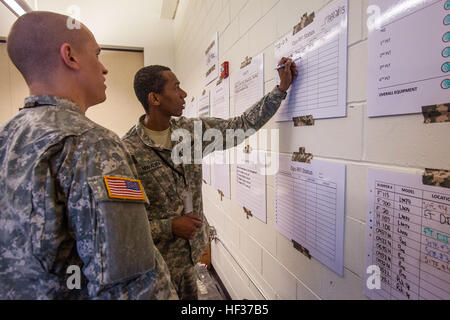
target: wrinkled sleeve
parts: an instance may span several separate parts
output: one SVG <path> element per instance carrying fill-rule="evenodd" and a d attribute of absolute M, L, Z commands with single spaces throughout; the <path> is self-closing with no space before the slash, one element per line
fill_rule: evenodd
<path fill-rule="evenodd" d="M 149 286 L 149 278 L 145 277 L 145 273 L 149 272 L 155 267 L 154 254 L 155 247 L 153 243 L 145 209 L 144 201 L 120 199 L 111 199 L 108 194 L 104 176 L 110 176 L 134 179 L 135 177 L 130 159 L 120 141 L 96 134 L 88 134 L 83 136 L 68 138 L 64 146 L 65 159 L 58 171 L 58 176 L 67 197 L 67 213 L 69 225 L 76 240 L 77 252 L 83 263 L 83 273 L 88 281 L 88 289 L 90 298 L 98 298 L 145 297 L 145 286 Z"/>
<path fill-rule="evenodd" d="M 241 138 L 233 139 L 234 143 L 227 145 L 227 129 L 231 133 L 235 130 L 241 129 L 245 132 L 252 130 L 257 131 L 265 125 L 275 114 L 280 106 L 282 101 L 286 98 L 286 93 L 281 91 L 277 85 L 273 90 L 239 116 L 227 120 L 216 118 L 200 118 L 203 123 L 203 136 L 208 129 L 214 129 L 219 130 L 223 139 L 223 150 L 236 146 L 243 142 L 245 140 Z M 212 142 L 210 141 L 203 141 L 203 151 Z"/>
<path fill-rule="evenodd" d="M 172 228 L 172 222 L 173 218 L 170 218 L 166 219 L 156 219 L 150 220 L 150 225 L 151 229 L 152 237 L 155 243 L 158 243 L 162 241 L 172 240 L 173 239 Z"/>

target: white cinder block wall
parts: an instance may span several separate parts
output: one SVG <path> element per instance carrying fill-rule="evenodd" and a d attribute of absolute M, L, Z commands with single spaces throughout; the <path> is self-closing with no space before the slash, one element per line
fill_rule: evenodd
<path fill-rule="evenodd" d="M 448 140 L 450 132 L 448 124 L 423 125 L 423 115 L 413 115 L 368 119 L 366 106 L 367 94 L 366 84 L 368 59 L 368 47 L 366 21 L 367 0 L 349 0 L 348 75 L 348 117 L 338 119 L 318 120 L 313 127 L 294 128 L 292 123 L 277 123 L 271 120 L 266 128 L 280 128 L 280 152 L 290 154 L 303 146 L 318 159 L 341 162 L 347 164 L 344 277 L 339 276 L 314 259 L 309 260 L 294 249 L 291 241 L 274 230 L 274 177 L 267 177 L 267 225 L 254 218 L 247 219 L 241 207 L 236 203 L 235 166 L 231 166 L 231 187 L 232 199 L 221 200 L 216 190 L 211 186 L 204 186 L 203 192 L 205 212 L 211 225 L 215 226 L 221 239 L 239 262 L 235 261 L 221 243 L 212 243 L 212 262 L 233 299 L 366 299 L 363 292 L 366 195 L 367 183 L 367 167 L 377 167 L 414 173 L 423 173 L 424 168 L 450 169 L 450 151 Z M 245 57 L 265 53 L 265 93 L 269 92 L 275 85 L 274 72 L 274 43 L 296 25 L 304 12 L 316 12 L 332 1 L 324 0 L 181 0 L 174 26 L 175 71 L 189 97 L 200 95 L 204 88 L 203 79 L 203 53 L 214 33 L 219 31 L 219 62 L 230 61 L 231 84 L 234 84 L 233 74 Z M 231 90 L 231 114 L 234 114 L 233 90 Z"/>

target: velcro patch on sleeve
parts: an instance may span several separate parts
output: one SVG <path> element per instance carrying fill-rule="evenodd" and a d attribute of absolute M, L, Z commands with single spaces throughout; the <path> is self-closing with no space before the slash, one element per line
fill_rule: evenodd
<path fill-rule="evenodd" d="M 109 197 L 118 199 L 139 200 L 146 200 L 144 191 L 140 180 L 137 180 L 119 177 L 104 176 L 105 183 L 107 188 Z"/>

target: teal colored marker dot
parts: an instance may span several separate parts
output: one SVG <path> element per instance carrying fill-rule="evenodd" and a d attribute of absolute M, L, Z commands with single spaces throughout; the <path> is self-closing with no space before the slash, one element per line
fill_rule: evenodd
<path fill-rule="evenodd" d="M 445 4 L 445 8 L 446 10 L 450 10 L 450 0 L 447 0 Z"/>
<path fill-rule="evenodd" d="M 448 15 L 444 18 L 444 23 L 445 25 L 449 25 L 450 23 L 450 14 Z"/>
<path fill-rule="evenodd" d="M 450 70 L 450 62 L 447 62 L 443 64 L 442 67 L 442 71 L 445 72 L 449 72 Z"/>
<path fill-rule="evenodd" d="M 442 53 L 443 57 L 447 58 L 448 57 L 450 56 L 450 47 L 448 47 L 444 49 Z"/>
<path fill-rule="evenodd" d="M 441 85 L 441 86 L 443 89 L 447 89 L 450 88 L 450 79 L 447 79 L 443 81 Z"/>
<path fill-rule="evenodd" d="M 443 39 L 444 42 L 449 42 L 450 40 L 450 32 L 448 32 L 444 34 Z"/>

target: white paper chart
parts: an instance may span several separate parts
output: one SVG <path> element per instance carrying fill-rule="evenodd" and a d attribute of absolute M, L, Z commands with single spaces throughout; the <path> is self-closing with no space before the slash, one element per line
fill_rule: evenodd
<path fill-rule="evenodd" d="M 213 156 L 214 166 L 213 184 L 215 189 L 221 191 L 226 198 L 231 198 L 230 175 L 230 159 L 229 150 L 223 151 L 215 151 Z M 230 115 L 229 109 L 230 107 L 230 77 L 222 80 L 221 84 L 217 85 L 212 91 L 212 102 L 211 115 L 217 118 L 228 119 Z"/>
<path fill-rule="evenodd" d="M 209 154 L 202 159 L 202 178 L 206 184 L 211 185 L 211 154 Z"/>
<path fill-rule="evenodd" d="M 433 300 L 437 299 L 450 300 L 450 189 L 423 185 L 421 175 L 399 173 L 382 170 L 368 169 L 368 203 L 366 237 L 366 267 L 377 266 L 380 270 L 380 288 L 369 289 L 369 286 L 365 286 L 366 295 L 371 299 L 406 300 Z M 377 284 L 368 278 L 372 275 L 368 273 L 366 281 L 370 280 L 371 284 Z"/>
<path fill-rule="evenodd" d="M 265 164 L 265 151 L 253 151 L 250 155 L 242 152 L 237 152 L 236 179 L 236 195 L 238 203 L 247 209 L 251 211 L 252 215 L 265 223 L 267 222 L 266 205 L 266 187 Z"/>
<path fill-rule="evenodd" d="M 208 90 L 205 94 L 200 97 L 198 104 L 198 117 L 209 117 L 210 115 L 210 93 Z M 211 183 L 211 157 L 212 156 L 208 155 L 202 159 L 202 173 L 203 179 L 209 186 Z"/>
<path fill-rule="evenodd" d="M 236 81 L 234 85 L 235 113 L 236 116 L 240 116 L 255 103 L 259 101 L 264 95 L 264 54 L 261 54 L 252 58 L 251 64 L 235 72 L 235 77 Z"/>
<path fill-rule="evenodd" d="M 372 0 L 370 5 L 380 11 L 379 18 L 376 14 L 370 19 L 369 28 L 368 116 L 373 117 L 387 115 L 409 114 L 422 112 L 422 106 L 446 103 L 450 102 L 450 15 L 450 3 L 446 0 L 422 0 L 418 1 L 404 0 L 400 1 L 384 0 Z"/>
<path fill-rule="evenodd" d="M 287 155 L 280 155 L 280 169 L 275 181 L 276 185 L 275 227 L 279 232 L 308 249 L 312 257 L 323 263 L 338 274 L 343 276 L 344 268 L 343 262 L 344 246 L 345 202 L 345 190 L 346 166 L 342 164 L 324 161 L 312 160 L 310 164 L 291 161 L 291 157 Z"/>
<path fill-rule="evenodd" d="M 203 95 L 201 96 L 198 102 L 198 117 L 209 117 L 210 115 L 210 92 L 208 91 Z"/>
<path fill-rule="evenodd" d="M 212 93 L 212 104 L 211 115 L 218 118 L 227 119 L 230 117 L 230 79 L 230 78 L 223 79 L 220 84 L 215 86 Z"/>
<path fill-rule="evenodd" d="M 295 58 L 302 57 L 296 62 L 299 73 L 299 77 L 293 83 L 276 116 L 277 121 L 292 121 L 293 117 L 313 115 L 315 119 L 338 117 L 346 117 L 347 81 L 347 38 L 348 4 L 347 0 L 341 0 L 333 2 L 318 13 L 313 22 L 293 36 L 291 32 L 275 44 L 275 59 L 277 63 L 284 56 Z"/>
<path fill-rule="evenodd" d="M 213 156 L 214 166 L 214 177 L 213 182 L 215 190 L 220 190 L 226 198 L 231 199 L 230 172 L 230 156 L 229 151 L 225 150 L 226 151 L 215 151 Z"/>
<path fill-rule="evenodd" d="M 188 118 L 194 118 L 198 117 L 198 102 L 194 97 L 194 100 L 186 104 L 185 109 L 183 113 L 184 116 Z"/>
<path fill-rule="evenodd" d="M 218 35 L 217 31 L 214 35 L 205 51 L 205 85 L 207 85 L 213 81 L 213 80 L 218 78 L 219 72 L 219 58 L 218 39 Z"/>

